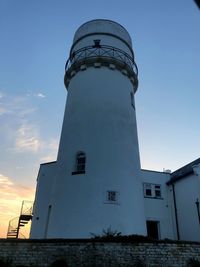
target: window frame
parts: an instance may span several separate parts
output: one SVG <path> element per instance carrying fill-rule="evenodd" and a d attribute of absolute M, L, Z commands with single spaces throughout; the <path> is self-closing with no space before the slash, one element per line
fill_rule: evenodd
<path fill-rule="evenodd" d="M 144 182 L 146 183 L 143 183 L 143 193 L 145 198 L 161 199 L 163 199 L 162 196 L 162 188 L 161 184 L 148 183 Z M 147 190 L 151 190 L 151 194 L 147 194 Z"/>
<path fill-rule="evenodd" d="M 76 155 L 75 170 L 75 171 L 72 172 L 72 175 L 83 174 L 85 174 L 86 162 L 86 153 L 82 151 L 78 152 Z"/>
<path fill-rule="evenodd" d="M 121 204 L 119 202 L 119 191 L 113 190 L 106 190 L 105 195 L 106 193 L 105 199 L 106 197 L 106 201 L 103 203 L 108 204 L 112 204 L 117 205 Z M 112 199 L 113 197 L 113 201 Z"/>

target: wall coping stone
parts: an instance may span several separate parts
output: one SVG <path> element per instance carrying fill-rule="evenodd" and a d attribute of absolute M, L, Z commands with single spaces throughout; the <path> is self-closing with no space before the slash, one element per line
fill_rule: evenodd
<path fill-rule="evenodd" d="M 131 243 L 138 244 L 146 244 L 144 243 L 151 244 L 165 244 L 163 245 L 172 244 L 177 244 L 183 245 L 181 244 L 190 245 L 199 245 L 200 247 L 200 242 L 194 241 L 187 241 L 167 240 L 145 240 L 129 239 L 129 237 L 122 238 L 122 237 L 111 238 L 101 238 L 97 239 L 93 238 L 84 239 L 66 239 L 62 238 L 54 239 L 12 239 L 0 238 L 0 243 L 122 243 L 133 244 Z"/>

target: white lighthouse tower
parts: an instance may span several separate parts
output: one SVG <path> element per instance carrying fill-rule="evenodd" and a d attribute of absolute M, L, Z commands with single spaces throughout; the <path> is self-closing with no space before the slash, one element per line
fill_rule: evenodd
<path fill-rule="evenodd" d="M 84 24 L 76 31 L 66 68 L 64 81 L 68 92 L 66 107 L 57 161 L 49 164 L 42 164 L 38 178 L 33 222 L 31 232 L 31 238 L 84 238 L 91 237 L 91 233 L 101 234 L 103 230 L 110 228 L 125 235 L 132 234 L 139 234 L 146 235 L 146 230 L 142 186 L 142 181 L 140 175 L 140 164 L 135 110 L 134 97 L 138 85 L 136 65 L 134 61 L 131 39 L 126 29 L 116 22 L 98 19 L 90 21 Z"/>

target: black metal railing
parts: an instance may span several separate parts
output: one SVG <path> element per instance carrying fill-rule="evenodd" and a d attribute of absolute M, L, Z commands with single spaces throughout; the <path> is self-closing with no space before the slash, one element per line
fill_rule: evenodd
<path fill-rule="evenodd" d="M 75 63 L 81 62 L 88 59 L 97 58 L 101 59 L 105 58 L 106 59 L 111 58 L 109 59 L 114 59 L 115 62 L 118 62 L 126 65 L 133 70 L 136 76 L 138 75 L 138 69 L 133 57 L 132 57 L 127 53 L 120 49 L 111 46 L 105 45 L 97 45 L 99 46 L 93 45 L 95 46 L 87 46 L 76 51 L 72 52 L 69 58 L 66 63 L 65 67 L 65 71 L 66 71 Z"/>
<path fill-rule="evenodd" d="M 22 204 L 21 209 L 20 216 L 13 219 L 9 221 L 9 224 L 7 234 L 7 238 L 25 238 L 25 237 L 20 231 L 21 227 L 24 227 L 32 218 L 33 206 L 33 202 L 31 201 L 23 201 Z"/>

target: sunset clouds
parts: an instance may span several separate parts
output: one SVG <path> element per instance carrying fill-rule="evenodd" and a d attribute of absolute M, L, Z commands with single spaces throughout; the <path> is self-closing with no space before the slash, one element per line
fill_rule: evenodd
<path fill-rule="evenodd" d="M 9 221 L 14 218 L 19 216 L 20 214 L 21 205 L 23 200 L 33 200 L 34 198 L 34 194 L 35 188 L 31 187 L 24 186 L 15 182 L 10 178 L 2 174 L 0 174 L 0 238 L 5 237 L 6 237 L 8 225 Z"/>
<path fill-rule="evenodd" d="M 31 92 L 30 90 L 26 92 L 16 94 L 0 90 L 0 139 L 1 141 L 0 146 L 1 150 L 0 163 L 0 237 L 6 237 L 7 230 L 9 221 L 19 215 L 21 206 L 23 200 L 33 201 L 37 175 L 40 163 L 56 160 L 59 137 L 51 134 L 45 135 L 45 127 L 43 130 L 43 122 L 40 118 L 41 110 L 46 97 L 45 93 L 39 92 Z"/>
<path fill-rule="evenodd" d="M 38 151 L 40 147 L 40 143 L 39 136 L 37 128 L 30 124 L 24 123 L 21 124 L 17 131 L 15 143 L 16 145 L 16 150 L 19 152 L 36 152 Z"/>

